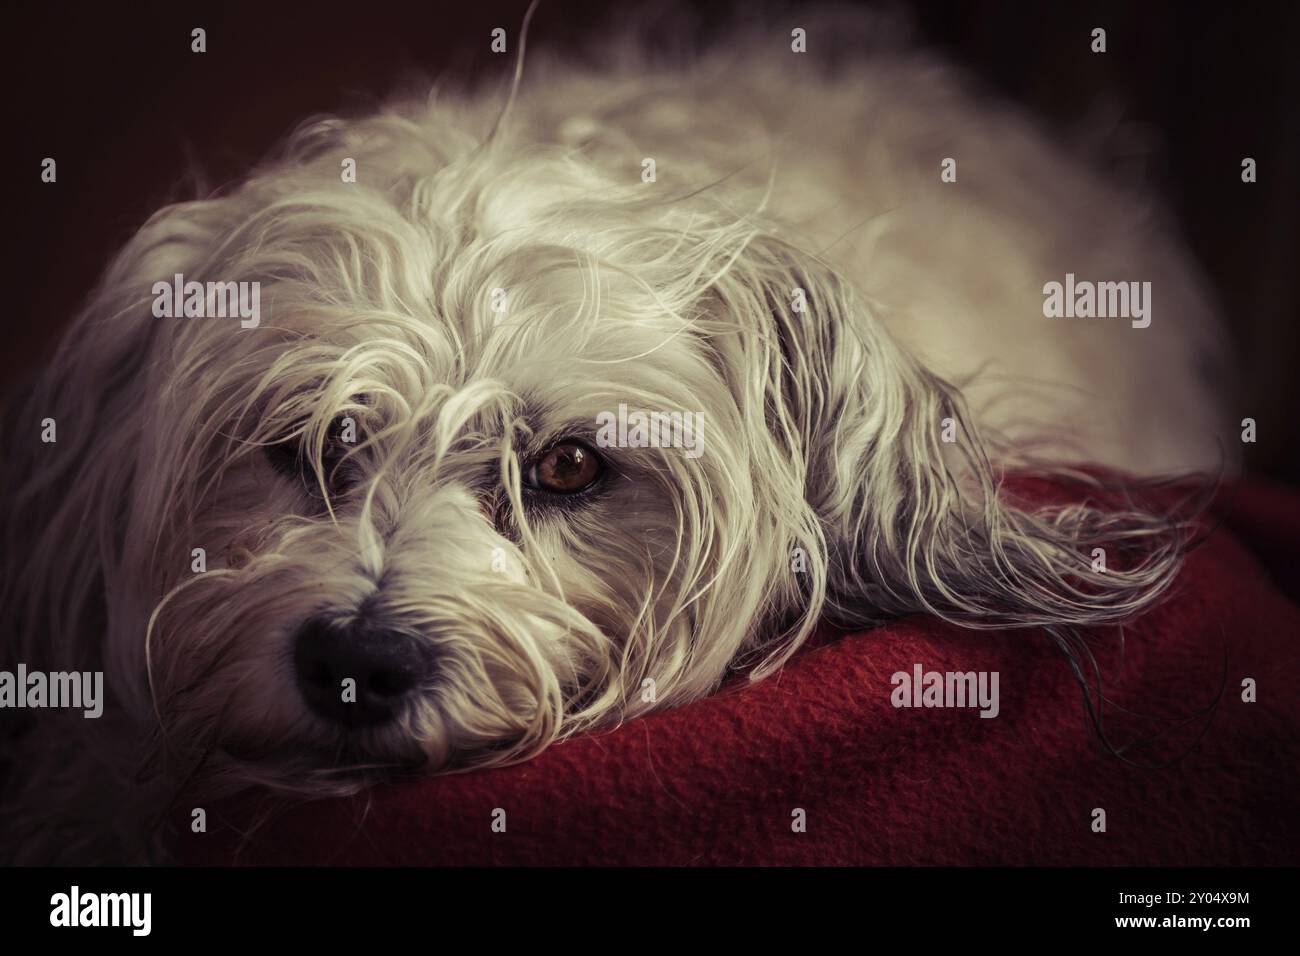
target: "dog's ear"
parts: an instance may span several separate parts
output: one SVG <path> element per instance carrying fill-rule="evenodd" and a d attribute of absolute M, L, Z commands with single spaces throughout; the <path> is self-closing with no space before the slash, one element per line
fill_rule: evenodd
<path fill-rule="evenodd" d="M 65 331 L 51 360 L 7 403 L 4 424 L 4 485 L 8 493 L 0 542 L 0 561 L 5 578 L 0 600 L 7 646 L 47 667 L 84 665 L 103 634 L 103 581 L 119 563 L 135 471 L 149 412 L 147 380 L 156 364 L 170 361 L 162 344 L 173 320 L 154 318 L 152 285 L 186 272 L 205 255 L 220 227 L 216 200 L 171 205 L 154 215 L 117 254 L 84 306 Z"/>
<path fill-rule="evenodd" d="M 1017 507 L 1003 495 L 990 451 L 994 439 L 978 430 L 958 389 L 925 368 L 894 341 L 867 301 L 828 265 L 777 238 L 756 235 L 714 287 L 724 314 L 757 318 L 736 323 L 734 348 L 720 350 L 744 420 L 765 431 L 766 444 L 777 457 L 755 468 L 785 468 L 802 492 L 802 501 L 772 500 L 772 507 L 787 512 L 806 506 L 816 533 L 792 547 L 825 547 L 824 595 L 815 576 L 807 578 L 801 599 L 807 608 L 823 607 L 838 624 L 860 626 L 902 613 L 929 612 L 969 627 L 1045 626 L 1049 629 L 1120 622 L 1152 604 L 1170 586 L 1182 559 L 1183 529 L 1169 518 L 1134 508 L 1105 509 L 1083 505 L 1053 509 Z M 1099 571 L 1094 566 L 1094 547 L 1123 551 L 1124 558 Z"/>

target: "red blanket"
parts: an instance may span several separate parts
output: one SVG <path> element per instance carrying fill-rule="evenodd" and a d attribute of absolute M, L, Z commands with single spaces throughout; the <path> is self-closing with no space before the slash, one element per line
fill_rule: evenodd
<path fill-rule="evenodd" d="M 191 863 L 398 864 L 1044 864 L 1114 865 L 1293 864 L 1300 860 L 1300 537 L 1300 494 L 1250 481 L 1222 494 L 1214 511 L 1223 522 L 1189 558 L 1176 597 L 1117 636 L 1099 633 L 1093 645 L 1103 680 L 1102 732 L 1136 767 L 1103 749 L 1089 723 L 1082 693 L 1062 657 L 1040 634 L 968 632 L 920 616 L 866 633 L 816 641 L 765 683 L 734 682 L 710 699 L 561 744 L 525 765 L 375 788 L 363 796 L 287 806 L 258 793 L 209 810 L 209 833 L 191 834 L 184 813 L 182 858 Z M 987 720 L 975 709 L 895 708 L 891 676 L 922 671 L 998 671 L 1000 713 Z M 1256 701 L 1242 700 L 1247 677 L 1256 682 Z M 493 832 L 496 810 L 505 810 L 505 832 Z M 248 833 L 248 820 L 269 816 L 269 820 Z"/>

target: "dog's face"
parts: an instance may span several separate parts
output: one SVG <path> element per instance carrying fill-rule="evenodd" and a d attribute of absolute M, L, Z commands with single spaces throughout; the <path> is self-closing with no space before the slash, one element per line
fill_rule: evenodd
<path fill-rule="evenodd" d="M 752 312 L 770 307 L 761 288 L 731 299 L 705 287 L 708 274 L 746 235 L 721 236 L 657 223 L 640 198 L 532 203 L 526 163 L 501 174 L 506 184 L 453 199 L 471 172 L 448 169 L 423 182 L 430 195 L 400 189 L 381 193 L 312 181 L 319 170 L 291 164 L 262 187 L 173 214 L 165 228 L 198 231 L 180 264 L 133 270 L 136 299 L 158 279 L 258 282 L 262 312 L 257 328 L 241 328 L 237 318 L 149 318 L 129 422 L 140 443 L 119 453 L 132 472 L 122 557 L 106 581 L 110 635 L 124 683 L 144 665 L 166 745 L 201 748 L 249 777 L 302 782 L 394 765 L 431 769 L 519 759 L 564 734 L 709 692 L 742 647 L 793 623 L 785 610 L 821 564 L 816 556 L 791 573 L 791 549 L 817 539 L 802 487 L 803 461 L 770 439 L 768 391 L 780 384 L 776 342 Z M 688 430 L 649 447 L 613 440 L 622 413 L 672 413 Z M 506 223 L 472 217 L 473 206 L 520 200 Z M 220 234 L 197 228 L 204 214 L 228 224 Z M 765 344 L 744 348 L 737 327 Z"/>

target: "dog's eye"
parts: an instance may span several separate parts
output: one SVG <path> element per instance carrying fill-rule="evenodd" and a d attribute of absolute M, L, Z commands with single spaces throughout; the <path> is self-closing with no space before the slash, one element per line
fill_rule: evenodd
<path fill-rule="evenodd" d="M 332 495 L 345 491 L 348 483 L 344 458 L 356 440 L 356 425 L 353 419 L 341 417 L 331 424 L 323 446 L 321 463 L 327 489 Z M 320 486 L 303 442 L 303 436 L 299 434 L 293 438 L 264 446 L 268 461 L 283 475 L 295 481 L 312 497 L 321 498 Z"/>
<path fill-rule="evenodd" d="M 600 457 L 586 445 L 575 441 L 562 441 L 552 447 L 535 461 L 527 471 L 525 477 L 526 483 L 531 487 L 555 494 L 574 494 L 591 486 L 601 475 L 603 467 Z"/>

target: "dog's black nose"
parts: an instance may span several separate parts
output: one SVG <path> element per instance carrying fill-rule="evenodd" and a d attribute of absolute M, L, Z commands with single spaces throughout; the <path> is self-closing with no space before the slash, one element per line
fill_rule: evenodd
<path fill-rule="evenodd" d="M 323 717 L 351 726 L 380 723 L 393 717 L 402 701 L 428 677 L 431 669 L 431 656 L 421 641 L 413 636 L 370 626 L 360 621 L 341 627 L 324 618 L 313 618 L 302 625 L 295 638 L 294 665 L 301 692 L 311 708 Z"/>

